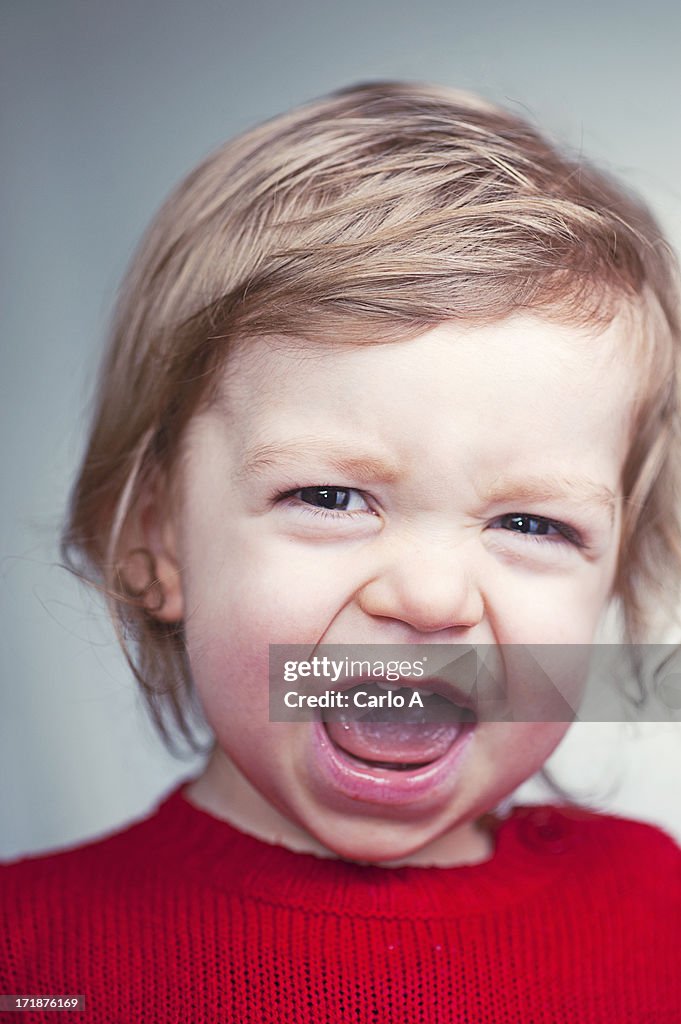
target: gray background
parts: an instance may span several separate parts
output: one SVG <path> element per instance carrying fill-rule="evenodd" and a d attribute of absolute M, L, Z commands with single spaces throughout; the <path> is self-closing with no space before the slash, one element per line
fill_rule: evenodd
<path fill-rule="evenodd" d="M 0 9 L 2 43 L 0 92 L 3 108 L 1 411 L 2 420 L 1 607 L 0 857 L 63 845 L 142 815 L 175 780 L 197 770 L 198 761 L 175 762 L 165 753 L 144 717 L 102 609 L 57 566 L 55 535 L 83 440 L 85 411 L 116 287 L 135 242 L 169 188 L 211 148 L 252 123 L 341 85 L 368 78 L 405 77 L 471 88 L 536 117 L 548 130 L 590 155 L 646 195 L 678 247 L 681 236 L 681 143 L 679 133 L 681 6 L 674 0 L 551 3 L 505 0 L 490 2 L 347 0 L 343 3 L 195 0 L 178 3 L 155 0 L 5 0 Z M 577 727 L 556 758 L 563 777 L 580 795 L 596 797 L 601 806 L 658 822 L 681 836 L 681 727 L 583 726 Z"/>

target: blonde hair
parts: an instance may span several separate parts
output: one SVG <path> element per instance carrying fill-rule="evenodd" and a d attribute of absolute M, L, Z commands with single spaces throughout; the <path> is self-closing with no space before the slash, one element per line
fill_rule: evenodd
<path fill-rule="evenodd" d="M 444 321 L 493 322 L 519 311 L 537 311 L 573 324 L 606 326 L 624 306 L 636 310 L 641 388 L 635 437 L 624 470 L 625 517 L 615 595 L 620 599 L 628 638 L 639 639 L 655 603 L 674 599 L 681 566 L 679 459 L 679 288 L 675 260 L 649 212 L 608 177 L 551 145 L 526 121 L 473 96 L 447 89 L 406 83 L 374 83 L 348 88 L 257 127 L 214 152 L 172 193 L 148 229 L 124 282 L 101 375 L 89 445 L 73 492 L 62 544 L 67 565 L 104 589 L 125 650 L 162 736 L 172 746 L 168 715 L 192 745 L 189 717 L 196 709 L 181 627 L 158 622 L 125 583 L 119 567 L 125 559 L 125 526 L 150 478 L 173 469 L 186 425 L 202 403 L 210 401 L 232 341 L 270 334 L 380 342 L 409 337 Z"/>

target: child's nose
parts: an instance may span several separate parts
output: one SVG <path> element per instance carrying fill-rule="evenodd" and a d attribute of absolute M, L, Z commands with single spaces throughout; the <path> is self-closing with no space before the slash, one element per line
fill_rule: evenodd
<path fill-rule="evenodd" d="M 477 625 L 484 617 L 484 603 L 482 595 L 460 550 L 438 545 L 428 546 L 414 545 L 405 550 L 400 550 L 357 594 L 358 603 L 365 613 L 372 616 L 398 620 L 421 632 L 428 633 L 451 628 L 466 629 Z"/>

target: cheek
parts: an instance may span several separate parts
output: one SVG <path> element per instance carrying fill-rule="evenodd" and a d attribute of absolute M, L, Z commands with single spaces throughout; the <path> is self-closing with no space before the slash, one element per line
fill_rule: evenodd
<path fill-rule="evenodd" d="M 246 634 L 242 629 L 238 645 L 233 639 L 240 624 L 230 619 L 229 609 L 222 615 L 214 605 L 206 614 L 196 613 L 188 619 L 185 630 L 186 640 L 193 681 L 211 725 L 238 715 L 240 708 L 247 707 L 249 712 L 259 718 L 267 707 L 267 674 L 268 668 L 267 647 L 258 642 L 257 633 Z"/>
<path fill-rule="evenodd" d="M 485 723 L 480 729 L 478 743 L 481 759 L 486 767 L 482 770 L 500 783 L 500 787 L 507 793 L 529 778 L 539 770 L 561 741 L 569 728 L 570 722 L 544 722 L 532 723 L 510 722 Z"/>
<path fill-rule="evenodd" d="M 269 644 L 308 644 L 311 649 L 322 639 L 327 628 L 352 595 L 354 588 L 338 574 L 320 572 L 319 559 L 309 552 L 302 554 L 294 545 L 279 543 L 261 544 L 244 535 L 220 553 L 195 544 L 187 552 L 184 591 L 187 613 L 185 625 L 186 641 L 195 685 L 211 725 L 219 732 L 221 723 L 244 721 L 251 729 L 254 724 L 269 721 Z"/>
<path fill-rule="evenodd" d="M 524 577 L 519 573 L 510 574 L 495 592 L 494 605 L 489 611 L 494 620 L 494 630 L 499 643 L 542 644 L 586 644 L 592 642 L 596 630 L 611 593 L 611 575 L 608 569 L 585 566 L 584 571 L 576 574 L 533 576 Z"/>
<path fill-rule="evenodd" d="M 356 588 L 355 569 L 348 558 L 338 559 L 314 546 L 299 544 L 289 538 L 263 535 L 258 529 L 238 524 L 223 540 L 222 545 L 216 544 L 210 549 L 198 544 L 190 545 L 186 553 L 184 587 L 186 606 L 198 623 L 195 632 L 203 644 L 216 641 L 228 645 L 266 648 L 269 643 L 318 643 L 328 626 L 351 599 Z"/>

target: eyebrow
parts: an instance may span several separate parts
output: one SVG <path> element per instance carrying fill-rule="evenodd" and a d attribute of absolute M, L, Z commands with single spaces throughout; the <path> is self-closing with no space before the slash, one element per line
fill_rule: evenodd
<path fill-rule="evenodd" d="M 533 477 L 524 475 L 517 477 L 500 475 L 493 482 L 484 492 L 484 498 L 490 502 L 513 500 L 540 502 L 554 499 L 571 501 L 593 508 L 607 510 L 612 524 L 618 496 L 607 486 L 585 477 L 580 478 L 539 476 Z"/>
<path fill-rule="evenodd" d="M 236 479 L 241 481 L 261 475 L 273 466 L 299 462 L 306 459 L 323 459 L 324 468 L 341 476 L 351 478 L 360 483 L 378 482 L 393 483 L 400 477 L 400 471 L 396 462 L 385 454 L 358 451 L 357 447 L 346 443 L 312 436 L 304 436 L 283 441 L 259 444 L 245 450 L 235 473 Z"/>
<path fill-rule="evenodd" d="M 306 459 L 321 459 L 330 472 L 336 473 L 342 478 L 351 478 L 360 483 L 395 483 L 402 475 L 397 463 L 386 454 L 358 451 L 357 447 L 337 440 L 307 435 L 281 441 L 257 444 L 245 449 L 234 477 L 239 481 L 259 477 L 275 465 L 297 464 Z M 612 524 L 617 500 L 616 494 L 608 487 L 586 477 L 581 478 L 538 476 L 523 476 L 499 475 L 482 492 L 483 500 L 492 503 L 500 501 L 530 501 L 567 500 L 598 509 L 606 509 Z"/>

